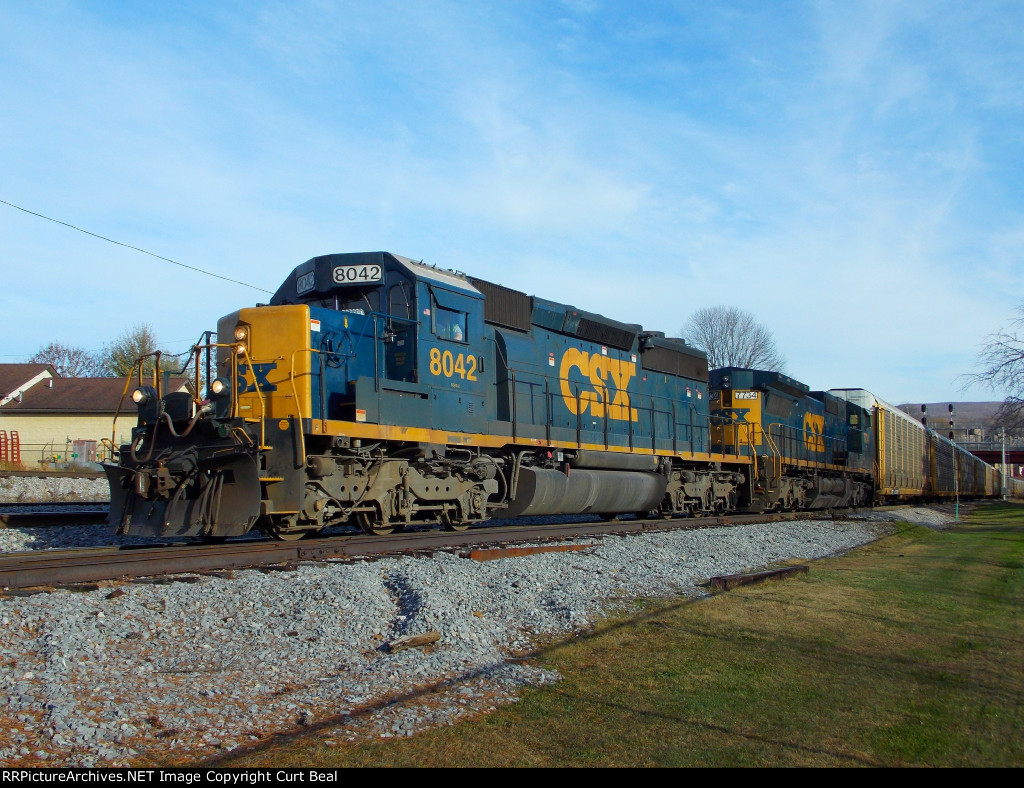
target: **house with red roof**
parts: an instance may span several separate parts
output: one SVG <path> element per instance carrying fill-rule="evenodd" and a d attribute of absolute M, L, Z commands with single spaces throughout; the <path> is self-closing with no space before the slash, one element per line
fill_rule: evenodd
<path fill-rule="evenodd" d="M 84 378 L 62 377 L 49 364 L 0 364 L 0 463 L 13 464 L 20 453 L 20 464 L 27 469 L 50 465 L 60 465 L 101 461 L 109 457 L 109 442 L 118 446 L 130 439 L 131 429 L 136 423 L 136 409 L 129 395 L 135 384 L 135 379 L 117 378 Z M 170 392 L 192 388 L 187 378 L 172 377 L 167 388 Z"/>

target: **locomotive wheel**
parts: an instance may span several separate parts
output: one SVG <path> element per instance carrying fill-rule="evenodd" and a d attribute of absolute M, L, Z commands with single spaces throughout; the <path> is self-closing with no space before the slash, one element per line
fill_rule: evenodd
<path fill-rule="evenodd" d="M 271 515 L 263 520 L 263 526 L 260 530 L 272 539 L 277 539 L 281 541 L 297 541 L 302 538 L 313 535 L 317 531 L 306 528 L 295 528 L 296 519 L 294 515 L 288 517 L 279 515 L 275 517 Z"/>
<path fill-rule="evenodd" d="M 291 531 L 272 526 L 268 531 L 269 535 L 273 538 L 280 541 L 297 541 L 310 535 L 315 532 L 306 530 L 296 531 Z"/>
<path fill-rule="evenodd" d="M 384 525 L 376 522 L 371 514 L 366 512 L 358 512 L 355 516 L 360 529 L 365 533 L 370 535 L 381 536 L 389 535 L 395 532 L 397 526 L 391 525 Z"/>
<path fill-rule="evenodd" d="M 460 520 L 456 520 L 450 512 L 443 512 L 439 519 L 444 529 L 448 531 L 460 532 L 468 530 L 470 523 Z"/>
<path fill-rule="evenodd" d="M 274 538 L 283 541 L 297 541 L 304 538 L 312 532 L 304 531 L 298 532 L 277 532 L 272 534 Z"/>
<path fill-rule="evenodd" d="M 273 519 L 264 527 L 263 531 L 274 539 L 281 541 L 297 541 L 316 532 L 306 529 L 302 530 L 290 528 L 288 519 Z"/>

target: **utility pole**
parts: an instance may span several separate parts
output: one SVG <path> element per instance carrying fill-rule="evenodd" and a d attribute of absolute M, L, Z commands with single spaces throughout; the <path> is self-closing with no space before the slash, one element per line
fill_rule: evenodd
<path fill-rule="evenodd" d="M 1002 447 L 1001 490 L 1002 500 L 1007 500 L 1007 490 L 1006 475 L 1007 471 L 1006 458 L 1006 429 L 1004 425 L 1002 428 Z"/>

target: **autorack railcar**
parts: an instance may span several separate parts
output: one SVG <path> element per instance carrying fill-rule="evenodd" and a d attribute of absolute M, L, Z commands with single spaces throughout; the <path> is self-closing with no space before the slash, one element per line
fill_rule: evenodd
<path fill-rule="evenodd" d="M 832 389 L 832 394 L 860 406 L 874 422 L 877 448 L 874 475 L 876 479 L 875 498 L 877 504 L 913 500 L 942 500 L 957 497 L 993 497 L 1001 494 L 1002 474 L 944 436 L 863 389 Z M 1016 487 L 1008 481 L 1011 491 Z"/>

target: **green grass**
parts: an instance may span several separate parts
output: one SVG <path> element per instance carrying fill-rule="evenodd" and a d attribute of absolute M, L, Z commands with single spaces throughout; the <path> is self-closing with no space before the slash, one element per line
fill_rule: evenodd
<path fill-rule="evenodd" d="M 1024 766 L 1024 627 L 1020 613 L 1024 598 L 1024 507 L 1012 503 L 981 506 L 959 527 L 941 533 L 901 523 L 895 535 L 842 557 L 815 562 L 806 577 L 745 587 L 696 602 L 674 600 L 638 605 L 633 615 L 603 622 L 593 633 L 542 649 L 535 662 L 561 671 L 565 681 L 526 693 L 521 702 L 475 720 L 404 739 L 326 746 L 332 726 L 275 741 L 223 760 L 223 765 L 417 766 Z"/>

